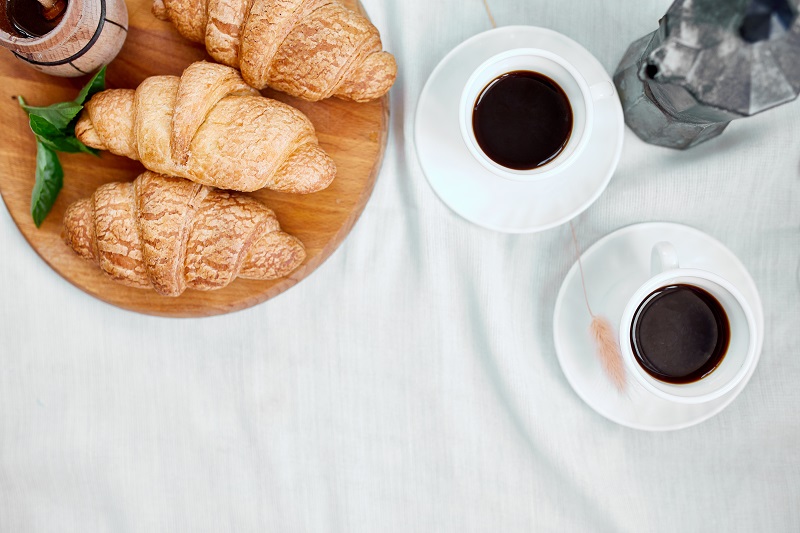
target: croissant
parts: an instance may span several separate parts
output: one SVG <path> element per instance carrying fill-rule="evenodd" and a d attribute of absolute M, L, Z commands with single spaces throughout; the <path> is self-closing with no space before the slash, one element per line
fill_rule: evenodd
<path fill-rule="evenodd" d="M 300 265 L 305 257 L 305 249 L 298 239 L 282 231 L 273 212 L 258 201 L 246 195 L 214 189 L 179 178 L 168 177 L 146 171 L 132 182 L 104 184 L 91 197 L 79 200 L 68 207 L 64 219 L 64 240 L 80 256 L 95 263 L 112 279 L 128 286 L 154 289 L 161 295 L 178 296 L 186 289 L 211 290 L 224 287 L 237 277 L 265 280 L 286 276 Z"/>
<path fill-rule="evenodd" d="M 379 98 L 387 92 L 396 78 L 397 68 L 394 56 L 383 51 L 379 33 L 367 18 L 345 7 L 337 0 L 154 0 L 152 11 L 156 17 L 172 22 L 183 37 L 204 44 L 208 52 L 216 61 L 240 69 L 245 82 L 261 90 L 267 86 L 306 100 L 315 101 L 333 96 L 361 102 Z"/>
<path fill-rule="evenodd" d="M 226 66 L 205 62 L 196 62 L 188 67 L 181 76 L 155 76 L 145 79 L 136 90 L 112 89 L 95 94 L 86 105 L 75 127 L 76 136 L 86 145 L 138 160 L 148 169 L 158 173 L 186 178 L 202 184 L 239 191 L 252 191 L 265 187 L 275 190 L 294 193 L 311 193 L 328 187 L 337 170 L 331 158 L 319 146 L 313 125 L 304 114 L 289 105 L 259 96 L 257 91 L 245 84 L 236 70 Z"/>

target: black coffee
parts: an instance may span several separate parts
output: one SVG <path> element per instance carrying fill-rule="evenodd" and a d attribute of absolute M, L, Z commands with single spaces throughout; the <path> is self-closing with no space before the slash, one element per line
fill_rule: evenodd
<path fill-rule="evenodd" d="M 653 377 L 665 382 L 683 384 L 698 381 L 713 371 L 721 362 L 727 351 L 730 338 L 730 330 L 728 318 L 722 306 L 713 295 L 696 286 L 680 284 L 658 289 L 649 295 L 640 305 L 635 313 L 631 329 L 631 346 L 637 361 Z"/>
<path fill-rule="evenodd" d="M 558 84 L 547 76 L 531 71 L 513 71 L 499 76 L 486 86 L 476 100 L 473 110 L 472 124 L 476 139 L 483 152 L 495 162 L 507 168 L 519 170 L 530 170 L 544 165 L 561 153 L 569 140 L 573 124 L 572 110 L 566 94 Z"/>

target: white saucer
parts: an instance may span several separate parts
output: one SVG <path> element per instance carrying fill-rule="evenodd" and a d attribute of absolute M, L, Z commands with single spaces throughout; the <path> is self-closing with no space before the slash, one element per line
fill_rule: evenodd
<path fill-rule="evenodd" d="M 414 139 L 420 164 L 431 186 L 443 202 L 464 218 L 483 227 L 507 233 L 529 233 L 551 228 L 570 220 L 590 206 L 605 189 L 618 163 L 622 148 L 624 125 L 622 109 L 616 94 L 595 102 L 595 116 L 589 144 L 570 168 L 552 178 L 536 182 L 517 182 L 496 176 L 482 167 L 469 152 L 461 135 L 459 124 L 459 101 L 463 87 L 474 70 L 487 59 L 505 50 L 523 47 L 545 49 L 562 56 L 575 66 L 590 86 L 601 81 L 612 81 L 603 66 L 581 45 L 561 34 L 547 29 L 529 26 L 507 26 L 481 33 L 465 41 L 452 50 L 434 69 L 421 93 L 416 111 Z"/>
<path fill-rule="evenodd" d="M 650 277 L 650 252 L 655 243 L 669 240 L 677 249 L 681 267 L 696 268 L 715 272 L 736 285 L 751 305 L 757 322 L 758 343 L 756 362 L 740 384 L 729 393 L 711 402 L 695 405 L 674 403 L 657 397 L 643 388 L 629 375 L 627 392 L 621 394 L 615 390 L 603 372 L 588 332 L 591 318 L 587 311 L 577 261 L 567 274 L 557 297 L 554 314 L 554 341 L 559 362 L 568 381 L 578 395 L 598 413 L 619 424 L 636 429 L 658 431 L 682 429 L 702 422 L 722 411 L 745 387 L 757 365 L 764 338 L 764 315 L 758 291 L 746 268 L 733 253 L 717 240 L 694 228 L 674 223 L 644 223 L 625 227 L 602 238 L 581 255 L 589 300 L 593 312 L 607 317 L 616 330 L 627 301 L 639 286 Z"/>

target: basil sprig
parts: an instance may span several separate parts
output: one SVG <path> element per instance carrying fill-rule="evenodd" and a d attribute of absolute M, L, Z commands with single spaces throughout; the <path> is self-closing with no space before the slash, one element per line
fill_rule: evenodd
<path fill-rule="evenodd" d="M 74 153 L 83 152 L 97 156 L 100 152 L 85 145 L 75 137 L 74 128 L 85 102 L 98 92 L 105 89 L 105 65 L 81 90 L 74 101 L 62 102 L 43 107 L 28 106 L 22 96 L 18 97 L 19 104 L 29 117 L 29 125 L 37 140 L 37 149 L 35 183 L 33 188 L 31 202 L 31 214 L 35 225 L 39 228 L 54 204 L 63 184 L 63 171 L 56 152 Z"/>
<path fill-rule="evenodd" d="M 55 152 L 37 140 L 36 175 L 36 179 L 32 194 L 31 207 L 31 214 L 38 228 L 51 209 L 63 185 L 63 170 Z"/>

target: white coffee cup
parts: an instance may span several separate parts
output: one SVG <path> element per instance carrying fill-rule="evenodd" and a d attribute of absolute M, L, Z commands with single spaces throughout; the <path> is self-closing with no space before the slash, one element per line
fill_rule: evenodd
<path fill-rule="evenodd" d="M 492 57 L 479 66 L 468 80 L 462 92 L 459 110 L 461 134 L 467 147 L 475 159 L 488 170 L 498 176 L 515 181 L 533 181 L 552 177 L 569 167 L 579 156 L 588 142 L 593 120 L 594 101 L 612 96 L 614 92 L 614 86 L 608 81 L 598 82 L 590 87 L 577 69 L 562 57 L 549 51 L 535 48 L 520 48 L 506 51 Z M 572 108 L 573 122 L 572 130 L 566 145 L 558 155 L 542 166 L 528 170 L 516 170 L 498 164 L 485 154 L 478 143 L 472 125 L 472 115 L 477 99 L 488 85 L 499 76 L 513 71 L 532 71 L 545 75 L 557 83 L 564 91 Z"/>
<path fill-rule="evenodd" d="M 756 322 L 752 308 L 738 289 L 724 278 L 708 271 L 680 267 L 676 250 L 670 242 L 660 242 L 653 247 L 651 255 L 651 278 L 638 288 L 625 307 L 620 324 L 620 349 L 628 372 L 648 391 L 664 399 L 681 403 L 704 403 L 720 397 L 734 389 L 744 378 L 756 361 L 758 344 Z M 633 353 L 631 334 L 637 311 L 642 303 L 654 292 L 660 289 L 677 284 L 691 285 L 703 289 L 717 299 L 726 313 L 729 323 L 730 337 L 727 350 L 722 360 L 714 370 L 697 381 L 683 384 L 668 383 L 657 379 L 644 370 Z"/>

